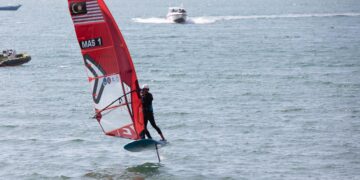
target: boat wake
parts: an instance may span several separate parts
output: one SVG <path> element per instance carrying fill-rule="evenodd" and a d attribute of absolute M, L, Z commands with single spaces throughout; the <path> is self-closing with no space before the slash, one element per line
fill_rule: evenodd
<path fill-rule="evenodd" d="M 271 15 L 261 15 L 239 16 L 210 16 L 192 17 L 188 17 L 186 22 L 183 24 L 210 24 L 221 21 L 237 20 L 256 19 L 271 19 L 292 18 L 301 18 L 322 17 L 349 17 L 360 16 L 360 13 L 315 13 L 313 14 L 293 14 Z M 158 24 L 172 24 L 176 23 L 164 18 L 152 17 L 150 18 L 133 18 L 132 20 L 135 22 L 139 23 Z"/>
<path fill-rule="evenodd" d="M 135 22 L 140 23 L 159 24 L 164 24 L 175 23 L 171 21 L 164 18 L 159 18 L 153 17 L 151 18 L 135 18 L 131 19 Z"/>

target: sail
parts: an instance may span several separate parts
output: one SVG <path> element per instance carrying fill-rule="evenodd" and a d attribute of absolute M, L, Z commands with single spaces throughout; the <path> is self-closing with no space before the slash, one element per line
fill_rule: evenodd
<path fill-rule="evenodd" d="M 109 10 L 103 0 L 68 0 L 70 13 L 74 24 L 75 30 L 80 47 L 89 82 L 92 88 L 91 93 L 95 109 L 96 117 L 102 129 L 106 135 L 132 139 L 136 140 L 140 138 L 140 134 L 144 129 L 144 122 L 142 112 L 142 106 L 137 77 L 131 57 L 126 44 L 116 23 Z"/>

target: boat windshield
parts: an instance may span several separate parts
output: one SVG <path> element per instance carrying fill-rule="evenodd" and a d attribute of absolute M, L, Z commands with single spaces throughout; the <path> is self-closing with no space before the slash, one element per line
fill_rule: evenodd
<path fill-rule="evenodd" d="M 169 8 L 169 12 L 174 13 L 186 13 L 185 9 L 179 8 Z"/>

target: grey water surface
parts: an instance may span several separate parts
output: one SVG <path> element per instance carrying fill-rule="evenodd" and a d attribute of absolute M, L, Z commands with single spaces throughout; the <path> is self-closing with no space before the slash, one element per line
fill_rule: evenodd
<path fill-rule="evenodd" d="M 68 9 L 66 0 L 18 0 L 23 6 L 17 11 L 0 11 L 0 49 L 14 48 L 19 52 L 28 52 L 33 60 L 21 66 L 0 68 L 0 179 L 206 179 L 360 179 L 360 0 L 251 0 L 192 0 L 174 1 L 150 0 L 105 0 L 108 5 L 122 32 L 132 56 L 140 83 L 148 83 L 154 96 L 155 119 L 171 144 L 160 149 L 162 163 L 158 163 L 155 151 L 129 153 L 122 148 L 129 140 L 104 136 L 96 120 L 90 118 L 94 112 L 86 73 Z M 184 24 L 169 23 L 164 19 L 168 7 L 182 4 L 188 11 L 188 21 Z M 154 137 L 159 138 L 155 131 L 149 127 Z"/>

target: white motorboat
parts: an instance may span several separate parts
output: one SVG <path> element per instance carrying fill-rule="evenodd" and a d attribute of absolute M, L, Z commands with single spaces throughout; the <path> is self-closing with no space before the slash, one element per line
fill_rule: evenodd
<path fill-rule="evenodd" d="M 181 7 L 169 7 L 168 13 L 167 15 L 167 19 L 174 22 L 179 23 L 183 23 L 185 22 L 187 17 L 187 13 L 185 9 Z"/>

